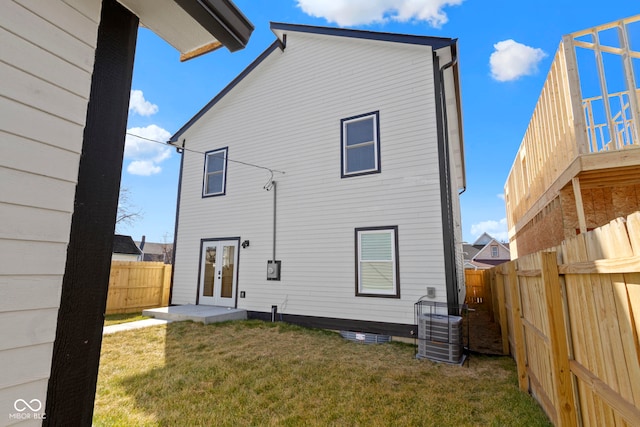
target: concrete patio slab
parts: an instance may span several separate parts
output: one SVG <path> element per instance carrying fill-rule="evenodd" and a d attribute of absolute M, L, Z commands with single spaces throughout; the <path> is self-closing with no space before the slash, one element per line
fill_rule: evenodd
<path fill-rule="evenodd" d="M 195 322 L 201 322 L 206 324 L 231 320 L 243 320 L 247 319 L 247 310 L 215 306 L 195 305 L 189 304 L 184 305 L 147 309 L 142 312 L 143 316 L 154 317 L 152 318 L 174 321 L 180 321 L 191 320 Z"/>

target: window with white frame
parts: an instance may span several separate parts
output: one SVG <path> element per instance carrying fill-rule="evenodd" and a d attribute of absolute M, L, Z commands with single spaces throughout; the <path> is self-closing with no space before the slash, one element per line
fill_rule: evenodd
<path fill-rule="evenodd" d="M 355 231 L 356 245 L 356 296 L 371 296 L 400 298 L 398 261 L 397 256 L 398 247 L 397 226 L 388 227 L 358 228 Z"/>
<path fill-rule="evenodd" d="M 341 121 L 341 147 L 342 151 L 341 155 L 342 161 L 341 169 L 342 177 L 346 177 L 380 172 L 379 111 L 373 112 L 343 119 Z"/>
<path fill-rule="evenodd" d="M 491 248 L 491 256 L 495 258 L 497 258 L 499 255 L 499 249 L 497 245 L 492 245 Z"/>
<path fill-rule="evenodd" d="M 205 164 L 203 190 L 203 197 L 224 195 L 226 190 L 226 180 L 227 158 L 228 147 L 227 147 L 205 153 Z"/>

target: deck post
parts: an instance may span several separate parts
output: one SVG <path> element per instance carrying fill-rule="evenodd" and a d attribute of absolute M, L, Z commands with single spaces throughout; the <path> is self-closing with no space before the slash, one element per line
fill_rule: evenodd
<path fill-rule="evenodd" d="M 563 36 L 561 46 L 564 52 L 568 82 L 569 94 L 569 100 L 573 119 L 577 152 L 576 154 L 586 154 L 590 152 L 587 135 L 584 113 L 582 106 L 582 98 L 580 86 L 580 79 L 577 66 L 577 58 L 576 58 L 574 41 L 572 35 Z"/>
<path fill-rule="evenodd" d="M 629 93 L 629 101 L 632 125 L 631 126 L 633 144 L 640 145 L 640 107 L 638 97 L 634 96 L 637 87 L 632 60 L 629 38 L 629 32 L 624 21 L 619 24 L 618 31 L 620 46 L 623 52 L 622 57 L 626 86 Z"/>

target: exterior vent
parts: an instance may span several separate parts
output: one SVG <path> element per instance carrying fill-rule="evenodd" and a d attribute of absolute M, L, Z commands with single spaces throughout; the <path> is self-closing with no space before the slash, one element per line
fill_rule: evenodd
<path fill-rule="evenodd" d="M 391 341 L 391 336 L 387 335 L 376 334 L 370 333 L 350 331 L 340 331 L 340 335 L 344 338 L 351 341 L 356 342 L 367 344 L 376 344 L 387 343 Z"/>

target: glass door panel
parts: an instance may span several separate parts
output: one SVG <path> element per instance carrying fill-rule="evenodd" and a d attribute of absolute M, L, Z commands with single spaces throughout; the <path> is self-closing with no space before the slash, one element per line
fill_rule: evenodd
<path fill-rule="evenodd" d="M 200 289 L 198 303 L 205 305 L 212 305 L 230 307 L 235 307 L 236 303 L 236 287 L 237 273 L 236 269 L 238 254 L 238 241 L 207 241 L 202 243 L 202 251 Z"/>
<path fill-rule="evenodd" d="M 223 248 L 221 283 L 221 298 L 233 298 L 233 287 L 235 267 L 235 246 L 230 246 L 224 245 Z"/>
<path fill-rule="evenodd" d="M 203 287 L 203 296 L 208 297 L 214 297 L 215 279 L 215 275 L 216 257 L 217 247 L 207 245 L 205 251 Z"/>

